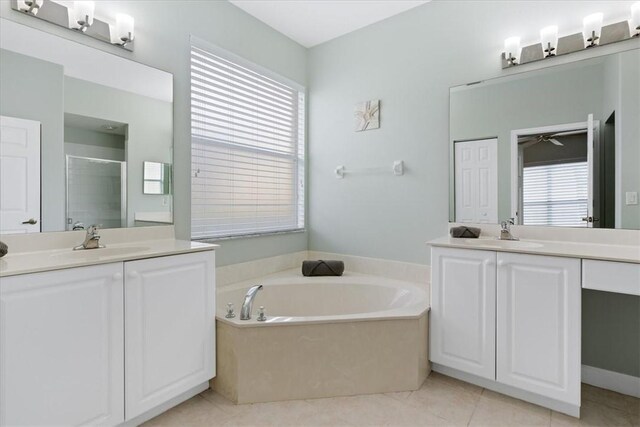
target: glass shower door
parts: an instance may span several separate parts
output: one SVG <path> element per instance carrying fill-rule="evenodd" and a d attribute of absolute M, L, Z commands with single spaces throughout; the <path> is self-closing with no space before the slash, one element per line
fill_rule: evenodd
<path fill-rule="evenodd" d="M 104 228 L 115 228 L 126 227 L 126 162 L 74 156 L 67 155 L 66 161 L 67 219 L 67 230 L 85 228 L 92 224 L 97 224 Z"/>

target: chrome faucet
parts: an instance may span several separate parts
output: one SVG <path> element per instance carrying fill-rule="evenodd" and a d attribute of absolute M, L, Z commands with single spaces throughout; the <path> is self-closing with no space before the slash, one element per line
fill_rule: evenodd
<path fill-rule="evenodd" d="M 100 248 L 104 248 L 105 246 L 99 244 L 100 236 L 98 233 L 99 226 L 94 224 L 89 226 L 86 231 L 87 231 L 84 242 L 80 245 L 73 248 L 73 250 L 92 249 Z"/>
<path fill-rule="evenodd" d="M 241 309 L 240 320 L 251 320 L 252 307 L 253 301 L 256 295 L 263 287 L 262 285 L 255 285 L 249 289 L 246 295 Z"/>
<path fill-rule="evenodd" d="M 513 218 L 501 222 L 501 229 L 499 239 L 502 240 L 508 240 L 515 241 L 519 240 L 518 238 L 514 237 L 511 233 L 510 226 L 515 224 Z"/>

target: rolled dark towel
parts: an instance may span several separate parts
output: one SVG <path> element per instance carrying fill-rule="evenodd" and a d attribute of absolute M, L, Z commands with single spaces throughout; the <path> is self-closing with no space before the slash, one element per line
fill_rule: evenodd
<path fill-rule="evenodd" d="M 0 241 L 0 258 L 7 254 L 8 252 L 8 247 L 5 243 Z"/>
<path fill-rule="evenodd" d="M 344 271 L 344 262 L 337 260 L 316 260 L 318 261 L 310 260 L 305 260 L 302 264 L 302 274 L 305 276 L 341 276 Z"/>
<path fill-rule="evenodd" d="M 450 235 L 455 238 L 478 238 L 481 233 L 481 228 L 462 226 L 458 226 L 450 228 Z"/>

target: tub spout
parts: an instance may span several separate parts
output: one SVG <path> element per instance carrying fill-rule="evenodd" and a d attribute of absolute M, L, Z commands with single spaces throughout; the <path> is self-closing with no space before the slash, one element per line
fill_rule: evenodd
<path fill-rule="evenodd" d="M 264 286 L 260 285 L 257 285 L 250 288 L 247 293 L 244 300 L 241 310 L 240 320 L 247 320 L 251 319 L 252 307 L 253 301 L 255 297 L 258 292 Z"/>

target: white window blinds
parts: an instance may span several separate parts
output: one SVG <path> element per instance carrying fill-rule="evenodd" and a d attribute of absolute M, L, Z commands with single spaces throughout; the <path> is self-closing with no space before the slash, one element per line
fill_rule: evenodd
<path fill-rule="evenodd" d="M 587 216 L 588 204 L 588 162 L 558 164 L 526 167 L 523 170 L 523 225 L 563 226 L 586 227 L 587 223 L 581 220 Z"/>
<path fill-rule="evenodd" d="M 191 198 L 192 238 L 196 239 L 238 236 L 304 229 L 304 139 L 305 101 L 303 89 L 258 71 L 258 67 L 247 66 L 192 45 L 191 52 L 191 104 L 192 190 Z"/>

